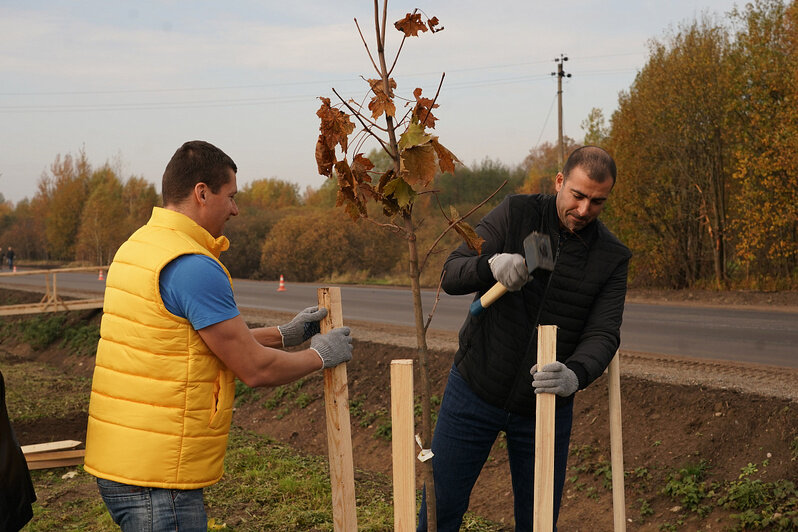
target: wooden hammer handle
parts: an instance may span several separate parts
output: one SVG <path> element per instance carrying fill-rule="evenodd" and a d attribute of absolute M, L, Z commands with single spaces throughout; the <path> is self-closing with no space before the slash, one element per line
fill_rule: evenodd
<path fill-rule="evenodd" d="M 506 286 L 499 282 L 498 282 L 477 300 L 473 302 L 470 308 L 470 313 L 475 316 L 479 315 L 482 311 L 504 295 L 508 290 Z"/>

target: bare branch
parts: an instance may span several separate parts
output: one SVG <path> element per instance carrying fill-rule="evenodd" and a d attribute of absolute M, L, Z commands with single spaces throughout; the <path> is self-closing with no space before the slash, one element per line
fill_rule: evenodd
<path fill-rule="evenodd" d="M 379 142 L 386 151 L 388 150 L 386 143 L 377 134 L 372 131 L 370 126 L 364 120 L 360 113 L 349 105 L 338 93 L 334 88 L 333 91 L 339 99 L 361 123 L 362 127 Z"/>
<path fill-rule="evenodd" d="M 486 203 L 493 197 L 508 183 L 506 179 L 493 193 L 465 214 L 460 216 L 458 219 L 449 221 L 449 225 L 436 239 L 431 245 L 420 265 L 419 270 L 422 271 L 428 260 L 432 252 L 442 238 L 458 223 L 462 221 Z M 448 217 L 444 211 L 444 215 L 448 220 Z"/>
<path fill-rule="evenodd" d="M 396 65 L 397 62 L 404 44 L 408 34 L 404 34 L 401 42 L 394 59 L 393 63 L 388 71 L 388 75 L 390 75 Z M 420 9 L 415 8 L 412 13 L 414 14 Z"/>
<path fill-rule="evenodd" d="M 388 72 L 389 77 L 395 67 L 402 49 L 404 44 L 407 37 L 408 36 L 404 35 L 394 58 L 394 60 Z"/>
<path fill-rule="evenodd" d="M 369 58 L 376 72 L 380 74 L 379 68 L 377 66 L 374 60 L 367 43 L 363 35 L 358 22 L 356 18 L 353 19 L 356 25 L 358 32 L 365 47 Z"/>
<path fill-rule="evenodd" d="M 381 43 L 384 51 L 384 47 L 386 38 L 386 30 L 387 12 L 387 8 L 388 0 L 384 0 L 383 5 L 383 13 L 381 29 Z M 375 0 L 375 5 L 376 7 L 377 0 Z"/>
<path fill-rule="evenodd" d="M 441 77 L 438 88 L 431 104 L 428 109 L 426 114 L 424 118 L 421 122 L 421 124 L 426 124 L 427 117 L 428 117 L 435 105 L 435 102 L 440 93 L 443 81 L 445 76 L 445 71 Z"/>
<path fill-rule="evenodd" d="M 379 9 L 378 0 L 374 0 L 374 5 L 375 29 L 377 41 L 377 47 L 378 55 L 382 60 L 382 55 L 384 55 L 384 45 L 385 41 L 384 36 L 384 27 L 382 32 L 380 31 L 379 14 Z M 383 8 L 383 13 L 387 12 L 387 0 L 385 0 Z M 383 70 L 378 70 L 381 76 L 383 75 Z M 383 62 L 381 59 L 381 64 Z"/>
<path fill-rule="evenodd" d="M 376 226 L 386 230 L 390 231 L 405 238 L 409 237 L 407 231 L 403 228 L 392 223 L 381 223 L 374 220 L 370 218 L 362 217 L 360 218 Z"/>
<path fill-rule="evenodd" d="M 442 286 L 442 281 L 445 275 L 446 271 L 445 268 L 441 274 L 440 278 L 436 292 L 434 304 L 432 309 L 429 314 L 426 322 L 424 325 L 424 330 L 425 336 L 430 325 L 439 301 L 440 301 L 440 293 Z"/>

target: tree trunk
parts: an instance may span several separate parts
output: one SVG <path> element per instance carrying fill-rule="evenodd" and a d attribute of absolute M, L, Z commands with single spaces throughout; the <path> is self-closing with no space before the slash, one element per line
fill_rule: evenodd
<path fill-rule="evenodd" d="M 420 374 L 422 409 L 422 448 L 427 449 L 431 448 L 432 433 L 431 410 L 431 390 L 429 374 L 428 355 L 420 283 L 420 276 L 416 236 L 413 225 L 411 212 L 402 215 L 404 225 L 408 235 L 409 272 L 414 308 L 414 313 L 418 352 L 418 358 Z M 422 475 L 426 492 L 427 520 L 427 532 L 436 532 L 437 528 L 436 503 L 432 461 L 421 462 Z"/>

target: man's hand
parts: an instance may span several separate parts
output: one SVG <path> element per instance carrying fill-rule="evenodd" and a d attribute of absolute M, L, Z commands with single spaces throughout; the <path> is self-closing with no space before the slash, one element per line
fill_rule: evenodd
<path fill-rule="evenodd" d="M 318 353 L 323 363 L 323 368 L 331 368 L 348 361 L 352 359 L 352 340 L 349 327 L 336 328 L 325 334 L 318 334 L 312 337 L 310 348 Z"/>
<path fill-rule="evenodd" d="M 519 291 L 528 280 L 529 276 L 524 257 L 519 254 L 500 253 L 495 255 L 488 260 L 493 277 L 510 291 Z"/>
<path fill-rule="evenodd" d="M 323 308 L 319 309 L 317 305 L 305 309 L 300 312 L 288 324 L 277 326 L 282 338 L 282 343 L 283 347 L 288 347 L 298 345 L 309 339 L 314 335 L 320 333 L 320 326 L 319 321 L 327 315 L 327 309 Z"/>
<path fill-rule="evenodd" d="M 578 379 L 575 373 L 560 362 L 554 362 L 549 364 L 544 365 L 541 371 L 537 371 L 537 365 L 533 366 L 529 371 L 533 376 L 533 385 L 536 394 L 545 393 L 552 393 L 562 397 L 567 397 L 575 393 L 578 388 Z"/>

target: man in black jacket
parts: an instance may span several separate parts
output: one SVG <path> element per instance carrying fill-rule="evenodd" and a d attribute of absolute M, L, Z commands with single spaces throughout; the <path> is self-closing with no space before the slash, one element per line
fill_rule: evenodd
<path fill-rule="evenodd" d="M 36 496 L 25 458 L 14 433 L 7 411 L 4 377 L 0 371 L 0 529 L 4 532 L 16 532 L 23 528 L 33 516 L 32 504 L 36 501 Z"/>
<path fill-rule="evenodd" d="M 511 195 L 483 218 L 475 230 L 485 241 L 480 255 L 462 245 L 451 254 L 444 265 L 443 289 L 450 294 L 477 293 L 477 299 L 497 281 L 508 287 L 509 292 L 477 316 L 468 315 L 459 335 L 459 345 L 439 413 L 432 444 L 438 528 L 439 532 L 458 531 L 474 484 L 500 431 L 505 432 L 513 487 L 516 530 L 532 530 L 535 405 L 535 393 L 556 393 L 555 437 L 554 518 L 556 523 L 564 483 L 572 420 L 573 395 L 602 375 L 619 345 L 630 251 L 597 219 L 616 181 L 616 166 L 610 155 L 600 147 L 586 146 L 573 151 L 555 180 L 556 195 Z M 523 256 L 523 239 L 534 230 L 549 236 L 555 256 L 554 272 L 529 278 Z M 557 325 L 557 361 L 538 370 L 536 328 L 540 325 Z M 418 531 L 426 530 L 426 506 L 422 500 Z"/>

